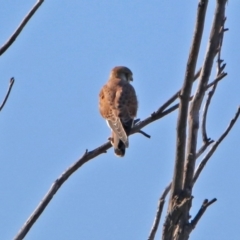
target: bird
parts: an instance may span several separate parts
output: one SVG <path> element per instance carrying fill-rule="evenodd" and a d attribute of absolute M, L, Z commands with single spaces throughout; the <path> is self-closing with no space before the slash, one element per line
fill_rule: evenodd
<path fill-rule="evenodd" d="M 111 143 L 114 149 L 115 155 L 122 158 L 125 154 L 125 149 L 129 147 L 129 143 L 128 136 L 134 123 L 134 118 L 136 117 L 138 108 L 138 102 L 135 90 L 133 86 L 129 83 L 133 80 L 133 75 L 132 71 L 128 68 L 124 66 L 116 66 L 111 70 L 109 78 L 106 84 L 102 88 L 99 94 L 99 109 L 100 113 L 104 119 L 106 119 L 108 125 L 112 131 L 112 137 L 110 137 Z"/>

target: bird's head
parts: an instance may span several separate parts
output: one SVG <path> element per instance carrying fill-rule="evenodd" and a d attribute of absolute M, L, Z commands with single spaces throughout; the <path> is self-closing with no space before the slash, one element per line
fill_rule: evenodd
<path fill-rule="evenodd" d="M 114 67 L 111 72 L 110 77 L 114 77 L 121 78 L 121 79 L 126 81 L 128 82 L 133 81 L 133 76 L 132 72 L 129 68 L 122 66 L 116 66 L 118 67 Z"/>

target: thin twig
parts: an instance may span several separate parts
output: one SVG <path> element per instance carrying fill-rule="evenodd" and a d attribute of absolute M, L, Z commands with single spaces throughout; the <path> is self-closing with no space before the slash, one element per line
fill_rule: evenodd
<path fill-rule="evenodd" d="M 209 88 L 216 84 L 217 83 L 221 80 L 226 76 L 227 76 L 227 73 L 224 72 L 222 73 L 218 76 L 215 78 L 217 79 L 215 79 L 210 83 L 209 83 L 205 89 L 205 91 Z"/>
<path fill-rule="evenodd" d="M 234 125 L 238 118 L 240 114 L 240 107 L 238 107 L 238 109 L 233 119 L 231 120 L 229 125 L 225 131 L 219 138 L 216 142 L 215 141 L 211 148 L 207 154 L 200 163 L 197 168 L 194 174 L 193 181 L 194 184 L 198 178 L 204 167 L 215 151 L 224 138 L 225 138 L 230 131 L 231 129 Z"/>
<path fill-rule="evenodd" d="M 191 230 L 189 231 L 192 231 L 196 226 L 198 222 L 203 215 L 207 208 L 212 204 L 218 200 L 215 198 L 210 201 L 207 200 L 209 199 L 206 199 L 204 200 L 202 205 L 198 212 L 192 221 L 191 220 L 190 227 L 191 225 Z"/>
<path fill-rule="evenodd" d="M 202 138 L 204 143 L 208 142 L 211 139 L 207 137 L 206 124 L 207 114 L 210 103 L 213 95 L 217 86 L 217 82 L 213 87 L 211 91 L 209 91 L 206 102 L 203 109 L 202 126 Z"/>
<path fill-rule="evenodd" d="M 207 136 L 206 123 L 208 110 L 211 102 L 211 100 L 215 92 L 217 87 L 218 81 L 214 81 L 212 90 L 208 93 L 207 99 L 205 105 L 203 109 L 202 126 L 201 128 L 202 132 L 202 136 L 203 142 L 205 142 L 209 141 L 208 137 Z M 221 53 L 223 40 L 224 34 L 224 24 L 226 20 L 226 16 L 223 20 L 223 21 L 222 25 L 220 29 L 219 42 L 217 57 L 217 76 L 216 80 L 221 79 L 227 75 L 228 74 L 223 72 L 223 71 L 226 65 L 227 64 L 223 64 L 222 65 L 223 61 L 221 58 Z"/>
<path fill-rule="evenodd" d="M 148 134 L 141 130 L 140 130 L 137 132 L 148 138 L 150 138 L 152 137 Z"/>
<path fill-rule="evenodd" d="M 213 86 L 212 90 L 208 93 L 207 99 L 203 109 L 202 126 L 201 128 L 202 132 L 202 136 L 203 142 L 208 142 L 210 140 L 207 136 L 206 126 L 206 122 L 208 109 L 210 105 L 212 97 L 215 92 L 218 82 L 226 76 L 228 74 L 223 72 L 224 73 L 220 73 L 214 81 L 210 84 L 207 86 Z"/>
<path fill-rule="evenodd" d="M 0 112 L 2 110 L 9 96 L 13 85 L 15 80 L 13 79 L 15 78 L 11 78 L 9 84 L 8 90 L 4 99 L 1 105 L 0 106 Z"/>
<path fill-rule="evenodd" d="M 162 194 L 159 200 L 156 214 L 155 218 L 150 234 L 148 238 L 148 240 L 154 240 L 155 236 L 156 233 L 158 228 L 161 216 L 165 201 L 165 199 L 170 190 L 171 186 L 171 182 L 165 189 Z"/>
<path fill-rule="evenodd" d="M 212 90 L 208 93 L 208 96 L 203 110 L 202 125 L 201 130 L 202 128 L 202 136 L 203 142 L 207 142 L 211 139 L 208 139 L 206 129 L 206 122 L 208 109 L 213 95 L 216 89 L 218 82 L 222 79 L 228 74 L 226 73 L 220 73 L 212 83 L 208 84 L 208 87 L 213 86 Z"/>
<path fill-rule="evenodd" d="M 34 6 L 26 16 L 23 20 L 19 26 L 13 34 L 8 40 L 0 49 L 0 56 L 9 48 L 19 35 L 20 34 L 22 30 L 33 15 L 44 1 L 45 0 L 38 0 L 36 4 Z"/>
<path fill-rule="evenodd" d="M 208 139 L 208 141 L 204 143 L 202 147 L 197 151 L 196 155 L 196 159 L 200 157 L 200 155 L 202 155 L 208 147 L 208 146 L 214 142 L 213 140 Z"/>

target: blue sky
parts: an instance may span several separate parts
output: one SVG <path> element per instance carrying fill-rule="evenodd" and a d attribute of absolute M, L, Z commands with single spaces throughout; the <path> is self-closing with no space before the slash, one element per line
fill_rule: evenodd
<path fill-rule="evenodd" d="M 118 65 L 125 65 L 133 71 L 135 88 L 139 99 L 138 117 L 144 119 L 157 109 L 180 88 L 183 80 L 196 15 L 197 1 L 120 1 L 74 0 L 72 1 L 45 1 L 27 25 L 19 37 L 9 49 L 0 59 L 0 95 L 3 99 L 7 89 L 9 79 L 13 76 L 16 80 L 9 99 L 1 114 L 0 123 L 1 138 L 0 203 L 0 239 L 12 239 L 46 193 L 55 179 L 83 154 L 86 149 L 92 150 L 105 142 L 111 133 L 98 111 L 98 93 L 107 80 L 111 68 Z M 70 177 L 60 189 L 25 239 L 42 240 L 40 239 L 133 240 L 147 239 L 155 215 L 158 198 L 172 177 L 174 158 L 176 120 L 177 112 L 175 112 L 143 129 L 152 136 L 150 140 L 138 134 L 130 136 L 130 147 L 123 159 L 116 158 L 112 149 L 86 164 Z M 196 240 L 209 239 L 214 240 L 237 239 L 239 223 L 239 182 L 240 154 L 239 141 L 240 123 L 238 122 L 218 149 L 204 170 L 195 187 L 192 214 L 194 216 L 205 198 L 211 199 L 215 197 L 219 200 L 208 209 L 192 234 L 192 239 Z M 228 76 L 220 82 L 211 104 L 207 125 L 209 137 L 216 140 L 227 126 L 239 106 L 239 64 L 240 60 L 239 5 L 236 1 L 229 1 L 227 8 L 227 19 L 226 26 L 231 30 L 225 34 L 222 56 L 227 65 Z M 10 0 L 2 2 L 0 12 L 0 45 L 6 41 L 35 2 L 28 0 L 22 1 Z M 198 66 L 201 66 L 212 21 L 215 1 L 209 1 L 204 34 Z M 214 67 L 212 79 L 215 73 Z"/>

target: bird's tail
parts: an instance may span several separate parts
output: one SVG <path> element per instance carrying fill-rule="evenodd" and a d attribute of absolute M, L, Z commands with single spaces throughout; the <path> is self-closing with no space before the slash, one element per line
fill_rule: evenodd
<path fill-rule="evenodd" d="M 125 150 L 126 146 L 125 145 L 118 137 L 115 132 L 112 132 L 112 136 L 111 141 L 112 144 L 114 149 L 115 155 L 119 157 L 123 157 L 125 154 Z"/>
<path fill-rule="evenodd" d="M 107 120 L 108 124 L 112 130 L 115 134 L 114 133 L 113 139 L 115 140 L 116 137 L 116 141 L 114 141 L 114 148 L 115 146 L 116 148 L 119 141 L 120 140 L 122 141 L 126 148 L 129 146 L 128 137 L 122 124 L 119 118 L 117 118 L 116 121 L 112 122 L 114 121 L 108 121 Z"/>

